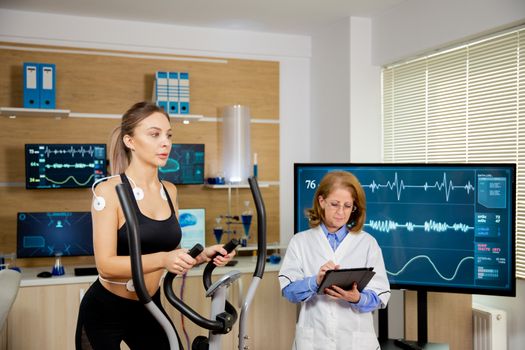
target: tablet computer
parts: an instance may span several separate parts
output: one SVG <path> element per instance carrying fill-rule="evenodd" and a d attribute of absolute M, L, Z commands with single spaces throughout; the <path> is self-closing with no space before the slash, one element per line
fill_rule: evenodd
<path fill-rule="evenodd" d="M 364 267 L 362 268 L 352 268 L 332 270 L 328 270 L 325 275 L 318 289 L 317 294 L 324 294 L 324 289 L 329 287 L 333 285 L 336 285 L 345 290 L 350 290 L 354 282 L 357 282 L 357 287 L 360 292 L 363 290 L 375 274 L 372 267 Z"/>

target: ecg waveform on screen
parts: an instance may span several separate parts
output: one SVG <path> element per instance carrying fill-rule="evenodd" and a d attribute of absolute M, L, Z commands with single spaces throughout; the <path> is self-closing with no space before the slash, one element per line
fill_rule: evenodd
<path fill-rule="evenodd" d="M 87 163 L 89 164 L 84 163 L 66 164 L 58 163 L 54 163 L 52 164 L 47 164 L 46 163 L 45 168 L 49 169 L 51 168 L 55 169 L 70 168 L 80 169 L 89 168 L 95 168 L 95 164 L 93 163 Z"/>
<path fill-rule="evenodd" d="M 419 255 L 412 258 L 408 261 L 405 264 L 399 271 L 395 272 L 387 271 L 387 274 L 393 276 L 397 276 L 404 272 L 407 267 L 412 263 L 417 260 L 423 259 L 428 261 L 439 277 L 447 281 L 451 281 L 455 279 L 460 268 L 462 264 L 468 260 L 474 260 L 474 257 L 465 257 L 461 259 L 456 268 L 452 276 L 448 277 L 444 276 L 437 268 L 433 261 L 428 256 L 424 255 Z"/>
<path fill-rule="evenodd" d="M 56 184 L 61 185 L 66 183 L 71 180 L 73 180 L 76 184 L 80 186 L 84 186 L 88 184 L 93 179 L 94 175 L 95 174 L 93 174 L 89 176 L 89 177 L 85 182 L 81 182 L 77 180 L 74 176 L 69 176 L 64 180 L 62 181 L 54 180 L 46 176 L 45 179 L 50 182 Z"/>
<path fill-rule="evenodd" d="M 88 187 L 96 180 L 106 175 L 106 144 L 25 144 L 26 156 L 26 188 L 67 188 Z"/>
<path fill-rule="evenodd" d="M 405 184 L 403 180 L 399 180 L 397 171 L 393 181 L 388 181 L 384 184 L 377 184 L 374 179 L 371 184 L 367 185 L 363 185 L 363 187 L 368 188 L 373 192 L 385 189 L 393 191 L 395 187 L 398 202 L 400 200 L 402 192 L 406 189 L 422 189 L 425 191 L 434 189 L 440 191 L 444 191 L 445 196 L 447 203 L 450 196 L 451 191 L 458 189 L 465 190 L 469 195 L 472 190 L 473 192 L 475 188 L 469 181 L 465 184 L 461 185 L 454 185 L 453 181 L 447 179 L 447 175 L 444 171 L 442 181 L 437 181 L 433 184 L 426 183 L 418 185 L 409 184 Z"/>
<path fill-rule="evenodd" d="M 387 232 L 394 231 L 398 229 L 405 229 L 411 233 L 417 229 L 422 229 L 426 232 L 444 232 L 450 230 L 456 231 L 467 232 L 470 230 L 474 230 L 474 227 L 468 226 L 467 224 L 459 223 L 449 224 L 445 222 L 437 222 L 433 220 L 425 221 L 421 224 L 416 224 L 411 222 L 407 222 L 403 224 L 396 222 L 392 220 L 371 220 L 364 225 L 367 226 L 377 231 L 382 232 Z"/>
<path fill-rule="evenodd" d="M 57 156 L 55 155 L 70 154 L 72 158 L 73 156 L 74 158 L 76 154 L 78 154 L 82 157 L 83 157 L 87 154 L 91 157 L 93 157 L 95 151 L 95 147 L 91 146 L 87 147 L 89 148 L 84 148 L 84 146 L 76 147 L 71 146 L 71 147 L 63 149 L 52 149 L 49 147 L 45 147 L 44 152 L 45 156 L 49 158 L 52 155 Z"/>

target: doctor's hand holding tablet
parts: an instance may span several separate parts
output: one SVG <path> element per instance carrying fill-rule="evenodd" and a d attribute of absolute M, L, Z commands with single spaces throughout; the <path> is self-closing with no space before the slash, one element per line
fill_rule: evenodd
<path fill-rule="evenodd" d="M 344 290 L 336 285 L 333 285 L 324 289 L 324 293 L 332 297 L 339 299 L 345 300 L 352 303 L 357 303 L 360 298 L 360 293 L 357 288 L 357 282 L 353 282 L 352 289 L 348 290 Z"/>
<path fill-rule="evenodd" d="M 316 281 L 319 286 L 317 294 L 326 294 L 335 298 L 344 300 L 352 303 L 356 303 L 360 301 L 360 293 L 366 286 L 375 274 L 372 267 L 368 268 L 354 268 L 340 269 L 340 265 L 336 264 L 330 260 L 321 266 Z"/>
<path fill-rule="evenodd" d="M 327 287 L 323 287 L 321 283 L 325 278 L 327 271 L 333 271 L 338 270 L 340 266 L 335 264 L 333 261 L 329 260 L 328 262 L 322 265 L 317 276 L 316 282 L 320 286 L 319 291 L 320 293 L 324 293 L 331 296 L 335 298 L 342 299 L 352 303 L 359 302 L 360 294 L 357 288 L 357 282 L 352 282 L 352 289 L 346 290 L 340 287 L 335 284 L 328 285 Z"/>

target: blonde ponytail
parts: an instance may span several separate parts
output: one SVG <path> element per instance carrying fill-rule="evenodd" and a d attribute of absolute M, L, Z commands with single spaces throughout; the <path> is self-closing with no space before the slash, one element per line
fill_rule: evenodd
<path fill-rule="evenodd" d="M 123 136 L 121 132 L 121 126 L 119 125 L 113 129 L 110 138 L 109 152 L 110 166 L 110 171 L 111 175 L 116 175 L 124 172 L 127 167 L 128 167 L 130 159 L 129 150 L 125 145 L 123 141 Z"/>

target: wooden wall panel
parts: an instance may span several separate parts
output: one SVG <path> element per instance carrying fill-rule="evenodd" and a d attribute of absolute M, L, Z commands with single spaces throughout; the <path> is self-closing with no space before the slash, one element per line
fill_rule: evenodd
<path fill-rule="evenodd" d="M 22 69 L 23 62 L 35 62 L 52 63 L 56 64 L 57 84 L 57 108 L 86 113 L 123 113 L 132 103 L 152 98 L 155 71 L 182 71 L 190 73 L 191 105 L 191 113 L 209 116 L 216 116 L 217 108 L 233 104 L 241 104 L 249 106 L 254 118 L 279 119 L 279 66 L 277 62 L 248 60 L 226 59 L 191 61 L 192 57 L 187 57 L 168 55 L 154 55 L 164 59 L 156 59 L 151 55 L 138 54 L 142 57 L 127 57 L 111 56 L 116 52 L 78 49 L 51 48 L 57 52 L 43 52 L 34 50 L 24 51 L 9 49 L 0 49 L 0 78 L 0 106 L 22 107 L 23 90 Z M 8 43 L 0 43 L 5 45 L 26 48 L 26 45 L 15 45 Z"/>
<path fill-rule="evenodd" d="M 191 113 L 217 117 L 219 107 L 235 103 L 244 104 L 250 107 L 253 118 L 275 120 L 270 123 L 251 123 L 251 152 L 258 153 L 260 181 L 279 181 L 279 90 L 279 62 L 223 59 L 211 62 L 204 60 L 185 61 L 183 57 L 161 55 L 164 59 L 110 56 L 113 52 L 75 49 L 75 53 L 66 52 L 64 48 L 49 48 L 52 52 L 41 52 L 42 47 L 35 47 L 35 52 L 0 48 L 0 107 L 22 107 L 22 66 L 25 61 L 55 63 L 57 67 L 57 108 L 69 109 L 76 113 L 122 114 L 136 101 L 151 99 L 154 75 L 156 70 L 186 71 L 190 72 Z M 0 251 L 11 252 L 16 250 L 16 213 L 23 211 L 90 211 L 91 194 L 89 189 L 67 189 L 25 190 L 24 143 L 107 143 L 112 129 L 121 122 L 117 119 L 103 118 L 69 118 L 19 117 L 12 119 L 2 116 L 0 122 L 0 193 L 3 210 L 0 214 Z M 218 121 L 199 121 L 185 125 L 173 121 L 174 143 L 205 143 L 205 176 L 213 176 L 222 170 L 222 123 Z M 202 185 L 179 185 L 179 204 L 181 208 L 206 208 L 206 242 L 214 243 L 212 231 L 216 216 L 227 214 L 228 202 L 227 189 L 209 189 Z M 279 186 L 262 189 L 268 216 L 268 242 L 279 242 Z M 250 200 L 253 211 L 253 201 L 248 189 L 232 190 L 232 214 L 241 215 L 244 200 Z M 21 266 L 36 266 L 49 263 L 49 259 L 19 260 Z M 85 258 L 70 258 L 64 262 L 90 262 Z M 242 225 L 237 225 L 238 232 L 242 232 Z M 251 232 L 256 232 L 255 221 Z M 28 48 L 23 45 L 5 45 Z"/>

